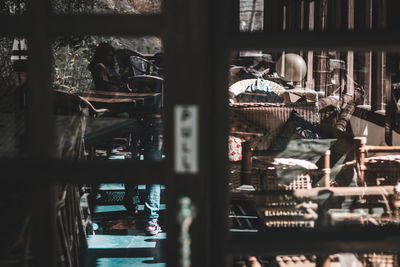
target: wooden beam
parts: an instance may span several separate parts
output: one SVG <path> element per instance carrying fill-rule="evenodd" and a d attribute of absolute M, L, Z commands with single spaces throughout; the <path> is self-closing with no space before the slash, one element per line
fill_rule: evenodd
<path fill-rule="evenodd" d="M 346 68 L 347 72 L 346 91 L 347 94 L 352 95 L 354 94 L 354 52 L 352 51 L 348 51 L 347 54 L 347 58 L 346 62 L 347 64 Z M 354 0 L 348 0 L 348 23 L 347 27 L 349 31 L 354 29 Z"/>
<path fill-rule="evenodd" d="M 230 233 L 228 252 L 231 256 L 241 255 L 252 255 L 273 256 L 285 254 L 322 254 L 320 253 L 333 254 L 343 252 L 357 253 L 378 251 L 393 252 L 393 247 L 400 247 L 400 237 L 397 231 L 393 231 L 393 229 L 381 229 L 359 228 L 341 229 L 329 227 L 320 229 L 303 229 L 300 231 L 297 229 L 272 229 L 268 231 L 253 233 Z"/>
<path fill-rule="evenodd" d="M 284 19 L 283 14 L 283 1 L 277 0 L 264 0 L 264 32 L 279 32 L 283 30 Z"/>
<path fill-rule="evenodd" d="M 307 56 L 307 70 L 306 87 L 313 90 L 315 87 L 313 76 L 313 51 L 308 51 Z M 315 2 L 313 1 L 309 1 L 307 7 L 306 11 L 307 9 L 308 18 L 307 16 L 308 24 L 308 31 L 314 31 L 315 8 Z"/>

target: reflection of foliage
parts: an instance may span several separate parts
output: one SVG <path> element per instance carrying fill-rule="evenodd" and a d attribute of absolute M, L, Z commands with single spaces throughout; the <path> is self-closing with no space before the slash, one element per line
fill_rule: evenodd
<path fill-rule="evenodd" d="M 91 36 L 89 37 L 67 37 L 59 38 L 53 43 L 54 67 L 53 73 L 55 77 L 54 87 L 75 91 L 90 88 L 92 85 L 92 77 L 87 67 L 97 44 L 101 42 L 107 42 L 114 46 L 115 49 L 130 49 L 144 54 L 149 53 L 155 53 L 161 51 L 161 43 L 160 39 L 155 37 L 129 38 L 120 38 Z M 137 13 L 152 13 L 159 12 L 161 5 L 161 0 L 51 0 L 52 7 L 56 13 L 103 13 L 115 12 L 122 13 L 130 12 Z M 4 95 L 10 93 L 13 86 L 13 72 L 11 60 L 13 38 L 0 38 L 0 69 L 1 73 L 0 78 L 0 93 L 4 101 Z M 25 11 L 25 7 L 24 3 L 28 0 L 0 0 L 0 14 L 10 15 L 19 13 Z"/>
<path fill-rule="evenodd" d="M 130 0 L 132 4 L 132 5 L 138 12 L 142 14 L 161 13 L 161 5 L 162 1 L 160 0 Z"/>
<path fill-rule="evenodd" d="M 8 15 L 19 14 L 25 10 L 25 7 L 24 2 L 26 1 L 20 0 L 1 0 L 0 3 L 0 14 L 4 15 Z"/>
<path fill-rule="evenodd" d="M 8 37 L 8 38 L 2 37 L 4 38 L 0 38 L 0 71 L 1 75 L 0 76 L 0 100 L 1 98 L 0 108 L 2 111 L 6 107 L 11 108 L 12 104 L 13 104 L 11 98 L 14 91 L 13 80 L 13 68 L 11 60 L 13 39 Z"/>
<path fill-rule="evenodd" d="M 52 6 L 54 10 L 58 13 L 70 13 L 68 14 L 75 13 L 89 13 L 94 8 L 95 0 L 67 0 L 69 1 L 61 0 L 51 0 Z"/>
<path fill-rule="evenodd" d="M 54 87 L 67 90 L 74 91 L 84 90 L 92 87 L 92 76 L 87 68 L 97 44 L 101 42 L 108 42 L 116 49 L 128 49 L 137 51 L 141 53 L 155 53 L 161 51 L 161 43 L 160 39 L 155 37 L 129 38 L 97 37 L 92 36 L 88 37 L 78 37 L 58 38 L 54 44 L 53 48 L 54 60 L 54 74 L 55 78 Z M 58 13 L 132 13 L 155 13 L 160 7 L 161 0 L 63 0 L 52 0 L 54 10 Z"/>
<path fill-rule="evenodd" d="M 161 42 L 159 38 L 154 37 L 130 38 L 121 38 L 105 37 L 89 36 L 91 37 L 79 38 L 57 39 L 53 47 L 54 57 L 54 72 L 55 78 L 54 87 L 60 89 L 68 90 L 74 92 L 91 88 L 92 84 L 92 76 L 87 68 L 95 49 L 96 45 L 101 42 L 109 42 L 116 50 L 121 49 L 128 49 L 137 51 L 144 54 L 151 53 L 155 53 L 161 51 Z"/>

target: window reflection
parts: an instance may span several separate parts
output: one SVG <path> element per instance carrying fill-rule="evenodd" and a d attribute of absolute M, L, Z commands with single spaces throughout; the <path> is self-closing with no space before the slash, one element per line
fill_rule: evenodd
<path fill-rule="evenodd" d="M 326 256 L 316 255 L 288 255 L 264 256 L 240 256 L 232 258 L 230 266 L 236 267 L 249 266 L 255 267 L 266 266 L 339 266 L 397 266 L 398 257 L 397 254 L 392 254 L 380 252 L 375 252 L 371 253 L 361 253 L 357 254 L 353 253 L 339 253 Z"/>
<path fill-rule="evenodd" d="M 162 0 L 118 0 L 52 0 L 53 11 L 58 14 L 126 14 L 133 14 L 137 15 L 142 14 L 156 14 L 161 13 Z"/>
<path fill-rule="evenodd" d="M 27 85 L 26 83 L 28 70 L 27 67 L 27 48 L 25 39 L 9 37 L 0 38 L 0 100 L 0 157 L 7 158 L 22 157 L 26 155 L 27 146 L 26 145 L 26 130 L 25 119 L 27 107 Z"/>
<path fill-rule="evenodd" d="M 162 115 L 163 97 L 163 73 L 161 43 L 159 39 L 155 37 L 132 38 L 98 37 L 89 36 L 81 38 L 58 38 L 53 46 L 54 54 L 54 91 L 57 135 L 59 140 L 58 153 L 65 148 L 72 151 L 81 153 L 80 159 L 88 158 L 93 160 L 112 159 L 154 160 L 159 161 L 164 157 L 162 153 L 163 141 L 163 120 Z M 67 144 L 75 144 L 80 139 L 81 149 Z M 65 131 L 66 124 L 69 131 Z"/>
<path fill-rule="evenodd" d="M 285 228 L 370 227 L 397 226 L 400 222 L 398 201 L 400 156 L 399 129 L 396 125 L 398 116 L 397 103 L 398 55 L 382 52 L 294 51 L 278 53 L 270 53 L 263 51 L 239 51 L 232 60 L 229 85 L 230 133 L 228 142 L 230 167 L 230 189 L 232 194 L 230 214 L 231 232 L 255 232 Z M 375 59 L 378 65 L 371 66 Z"/>

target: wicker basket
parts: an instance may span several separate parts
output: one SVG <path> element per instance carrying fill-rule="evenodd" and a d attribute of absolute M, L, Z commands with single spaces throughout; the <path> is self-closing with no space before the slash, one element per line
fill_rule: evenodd
<path fill-rule="evenodd" d="M 281 184 L 277 182 L 278 180 L 276 174 L 275 166 L 273 164 L 269 164 L 258 167 L 256 163 L 253 168 L 250 177 L 250 184 L 257 190 L 278 191 L 285 190 L 304 189 L 308 189 L 312 188 L 312 183 L 310 175 L 307 173 L 307 169 L 303 172 L 298 174 L 289 184 Z M 231 189 L 235 189 L 241 185 L 240 171 L 240 162 L 230 162 L 230 168 L 229 183 Z"/>
<path fill-rule="evenodd" d="M 229 171 L 230 171 L 229 178 L 229 188 L 231 189 L 235 189 L 242 185 L 241 180 L 240 162 L 230 162 L 230 166 Z M 261 181 L 262 173 L 260 170 L 253 168 L 252 172 L 250 176 L 250 185 L 252 185 L 256 190 L 260 190 L 262 189 L 261 185 Z"/>
<path fill-rule="evenodd" d="M 257 79 L 247 79 L 236 82 L 229 87 L 229 91 L 233 93 L 236 96 L 246 91 L 247 88 L 257 81 Z M 282 94 L 286 91 L 283 86 L 277 83 L 268 80 L 264 80 L 265 83 L 270 87 L 272 91 L 278 95 L 278 96 Z"/>
<path fill-rule="evenodd" d="M 241 119 L 247 121 L 269 134 L 267 138 L 265 138 L 264 143 L 259 146 L 258 149 L 267 149 L 275 138 L 279 133 L 286 122 L 288 120 L 293 109 L 297 111 L 304 119 L 315 125 L 319 124 L 320 119 L 317 105 L 304 103 L 299 104 L 255 103 L 237 103 L 229 105 L 232 112 L 232 118 L 237 117 Z"/>
<path fill-rule="evenodd" d="M 385 156 L 381 156 L 371 157 L 365 159 L 365 164 L 366 168 L 365 175 L 365 180 L 367 184 L 372 186 L 375 185 L 396 185 L 400 180 L 400 155 L 389 155 Z"/>

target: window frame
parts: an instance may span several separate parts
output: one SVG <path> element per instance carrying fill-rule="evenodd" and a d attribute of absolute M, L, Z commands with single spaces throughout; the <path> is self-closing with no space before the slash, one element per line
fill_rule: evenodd
<path fill-rule="evenodd" d="M 106 174 L 111 168 L 114 174 L 123 176 L 132 174 L 138 182 L 146 181 L 151 169 L 151 182 L 161 182 L 167 185 L 167 201 L 169 218 L 166 227 L 168 233 L 167 266 L 178 266 L 178 237 L 179 229 L 174 216 L 178 213 L 177 200 L 179 196 L 190 195 L 199 211 L 191 229 L 193 266 L 226 266 L 228 255 L 235 255 L 239 252 L 261 254 L 267 248 L 270 255 L 287 251 L 311 251 L 337 252 L 337 245 L 351 244 L 348 249 L 386 249 L 400 246 L 400 232 L 379 233 L 363 230 L 346 233 L 335 230 L 326 233 L 317 232 L 310 241 L 309 235 L 302 232 L 232 236 L 228 232 L 228 218 L 229 195 L 227 186 L 228 162 L 226 141 L 228 134 L 228 91 L 220 88 L 227 88 L 230 56 L 234 49 L 266 49 L 270 51 L 332 49 L 342 51 L 355 50 L 366 51 L 375 50 L 400 51 L 400 29 L 321 32 L 283 32 L 267 27 L 260 33 L 238 33 L 238 0 L 205 1 L 201 0 L 182 1 L 174 0 L 165 1 L 162 15 L 51 15 L 50 0 L 28 1 L 27 14 L 20 16 L 0 16 L 0 22 L 8 27 L 0 27 L 0 36 L 28 36 L 29 45 L 30 87 L 32 92 L 30 124 L 30 135 L 29 159 L 0 159 L 0 168 L 14 174 L 12 179 L 3 178 L 2 183 L 6 185 L 21 184 L 32 185 L 36 197 L 33 204 L 35 212 L 33 217 L 35 233 L 34 241 L 42 245 L 34 247 L 34 255 L 40 259 L 39 266 L 55 266 L 54 238 L 55 226 L 53 184 L 59 182 L 71 182 L 90 183 L 96 180 L 95 175 L 104 175 L 104 182 L 125 182 L 124 178 L 120 180 L 106 178 Z M 161 34 L 165 46 L 168 74 L 166 96 L 166 145 L 167 157 L 164 163 L 108 163 L 69 162 L 53 160 L 52 145 L 43 146 L 39 144 L 51 144 L 54 139 L 53 121 L 51 116 L 52 102 L 50 83 L 50 41 L 56 35 L 67 35 L 72 33 L 140 36 Z M 200 109 L 200 172 L 195 175 L 179 175 L 173 172 L 173 107 L 178 104 L 197 104 Z M 202 79 L 192 85 L 191 90 L 187 90 L 190 75 L 194 72 Z M 198 64 L 193 70 L 187 69 L 187 65 Z M 73 173 L 81 173 L 75 178 L 70 178 Z M 41 63 L 45 68 L 37 68 L 37 63 Z M 26 167 L 26 171 L 21 171 L 21 166 Z M 264 8 L 270 0 L 265 0 Z"/>
<path fill-rule="evenodd" d="M 349 231 L 338 229 L 299 230 L 289 230 L 281 231 L 277 230 L 260 233 L 231 233 L 228 237 L 228 256 L 261 255 L 273 256 L 281 254 L 299 254 L 320 253 L 324 254 L 342 252 L 391 251 L 400 245 L 400 229 L 394 230 L 353 229 Z M 369 27 L 353 30 L 349 23 L 349 28 L 331 29 L 325 31 L 317 30 L 309 32 L 289 31 L 285 32 L 279 29 L 280 24 L 275 22 L 274 26 L 270 26 L 271 22 L 265 23 L 271 13 L 265 11 L 264 24 L 270 27 L 264 27 L 264 33 L 254 32 L 239 32 L 237 19 L 229 20 L 237 23 L 231 29 L 227 41 L 230 51 L 237 50 L 247 50 L 262 49 L 273 52 L 280 52 L 286 50 L 308 51 L 331 50 L 347 52 L 352 51 L 377 51 L 396 52 L 400 51 L 400 39 L 396 36 L 400 30 L 392 28 L 385 30 L 383 26 L 375 27 Z M 385 119 L 384 111 L 375 98 L 372 111 L 376 121 Z M 379 91 L 377 85 L 372 95 L 382 96 L 388 89 L 381 86 Z M 277 0 L 264 0 L 264 9 L 270 4 L 276 4 Z M 231 5 L 238 5 L 239 0 L 231 1 Z M 354 0 L 341 1 L 354 5 Z M 237 12 L 237 7 L 230 8 Z M 231 15 L 239 17 L 239 13 Z M 396 7 L 400 5 L 393 2 Z M 311 4 L 317 1 L 310 1 Z M 371 105 L 366 108 L 371 109 Z"/>

